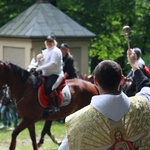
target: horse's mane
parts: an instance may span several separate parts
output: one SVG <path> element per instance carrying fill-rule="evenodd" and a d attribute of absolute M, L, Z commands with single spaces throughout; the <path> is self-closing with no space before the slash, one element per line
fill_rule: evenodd
<path fill-rule="evenodd" d="M 26 81 L 30 75 L 30 74 L 31 73 L 17 65 L 10 62 L 4 62 L 5 65 L 10 67 L 11 68 L 13 73 L 19 76 L 20 76 L 21 80 Z"/>

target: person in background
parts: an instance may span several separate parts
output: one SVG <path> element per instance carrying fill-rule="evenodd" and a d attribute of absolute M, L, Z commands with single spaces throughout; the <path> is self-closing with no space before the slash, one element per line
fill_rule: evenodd
<path fill-rule="evenodd" d="M 140 48 L 134 48 L 132 49 L 135 53 L 137 58 L 137 63 L 140 69 L 144 69 L 143 68 L 145 65 L 145 63 L 143 59 L 141 58 L 142 52 Z M 134 73 L 133 68 L 127 76 L 128 77 L 132 77 L 133 78 L 134 77 Z"/>
<path fill-rule="evenodd" d="M 1 107 L 2 119 L 3 123 L 0 127 L 0 129 L 7 128 L 8 126 L 12 126 L 11 125 L 12 120 L 14 124 L 13 127 L 12 127 L 8 129 L 13 130 L 17 127 L 18 123 L 18 116 L 17 109 L 15 103 L 15 101 L 11 94 L 11 92 L 9 86 L 6 85 L 6 87 L 5 85 L 2 93 L 3 94 L 2 99 L 2 109 Z"/>
<path fill-rule="evenodd" d="M 119 89 L 120 85 L 124 79 L 120 65 L 114 61 L 109 60 L 105 60 L 99 63 L 96 67 L 94 71 L 94 82 L 98 87 L 101 95 L 94 96 L 92 97 L 90 105 L 89 105 L 70 115 L 66 119 L 66 131 L 67 133 L 65 138 L 60 146 L 58 150 L 81 150 L 88 149 L 109 150 L 113 143 L 114 146 L 112 150 L 118 149 L 124 149 L 125 144 L 119 145 L 115 143 L 114 137 L 114 133 L 118 131 L 122 133 L 125 140 L 129 142 L 132 138 L 132 142 L 140 138 L 141 142 L 137 145 L 136 149 L 138 149 L 142 146 L 146 149 L 150 149 L 149 138 L 150 140 L 150 132 L 149 134 L 150 126 L 150 114 L 149 116 L 150 108 L 150 83 L 149 79 L 145 76 L 139 67 L 137 63 L 137 58 L 135 52 L 132 50 L 128 50 L 127 55 L 128 61 L 134 72 L 137 89 L 137 95 L 130 98 Z M 130 147 L 126 147 L 125 149 L 130 149 Z"/>
<path fill-rule="evenodd" d="M 60 50 L 61 50 L 63 57 L 63 69 L 64 75 L 66 79 L 72 79 L 77 78 L 77 75 L 76 70 L 74 66 L 74 61 L 73 57 L 70 52 L 70 50 L 67 43 L 62 43 L 60 46 Z M 63 118 L 56 121 L 59 123 L 62 122 L 64 123 L 65 122 L 65 118 Z"/>
<path fill-rule="evenodd" d="M 129 96 L 134 96 L 136 91 L 136 84 L 135 83 L 134 72 L 132 68 L 131 70 L 127 76 L 127 77 L 125 78 L 130 79 L 132 80 L 132 84 L 126 89 L 125 93 Z M 137 58 L 137 63 L 140 69 L 143 70 L 143 69 L 145 65 L 145 63 L 141 56 L 142 56 L 142 52 L 140 48 L 133 48 L 132 50 L 134 51 Z"/>
<path fill-rule="evenodd" d="M 64 77 L 63 68 L 62 54 L 60 49 L 57 46 L 57 42 L 55 36 L 51 35 L 50 35 L 46 37 L 45 45 L 46 49 L 42 51 L 43 52 L 37 55 L 38 66 L 36 69 L 37 72 L 42 72 L 42 75 L 45 79 L 45 83 L 44 88 L 45 92 L 49 97 L 49 106 L 53 105 L 53 108 L 48 110 L 49 112 L 56 113 L 60 111 L 60 110 L 58 107 L 58 101 L 57 97 L 58 93 L 57 93 L 56 89 L 62 81 Z"/>
<path fill-rule="evenodd" d="M 62 43 L 60 46 L 61 51 L 63 56 L 63 65 L 64 77 L 65 75 L 66 79 L 70 79 L 77 78 L 77 75 L 76 70 L 74 66 L 74 61 L 73 57 L 70 52 L 68 45 L 66 43 Z"/>
<path fill-rule="evenodd" d="M 1 105 L 2 103 L 1 107 L 0 111 L 1 109 L 1 119 L 3 124 L 0 126 L 0 129 L 3 129 L 9 127 L 7 126 L 11 126 L 11 115 L 9 109 L 9 107 L 8 107 L 10 103 L 9 92 L 8 91 L 8 87 L 6 84 L 1 91 Z"/>
<path fill-rule="evenodd" d="M 144 65 L 145 67 L 145 62 L 142 58 L 141 55 L 142 57 L 142 52 L 140 48 L 133 48 L 133 50 L 137 56 L 137 63 L 139 67 L 139 68 L 143 69 Z"/>
<path fill-rule="evenodd" d="M 10 89 L 8 86 L 9 94 L 10 102 L 8 106 L 11 116 L 13 123 L 13 127 L 9 128 L 11 130 L 15 130 L 15 129 L 18 125 L 18 115 L 17 108 L 15 102 L 15 98 L 12 97 L 12 94 Z"/>

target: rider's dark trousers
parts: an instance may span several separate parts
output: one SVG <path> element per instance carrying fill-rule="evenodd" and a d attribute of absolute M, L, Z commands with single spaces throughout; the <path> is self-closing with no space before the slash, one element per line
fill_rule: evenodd
<path fill-rule="evenodd" d="M 51 76 L 46 77 L 48 76 L 44 76 L 45 80 L 44 89 L 45 94 L 48 94 L 52 92 L 52 87 L 56 81 L 59 76 L 57 75 L 49 75 Z"/>

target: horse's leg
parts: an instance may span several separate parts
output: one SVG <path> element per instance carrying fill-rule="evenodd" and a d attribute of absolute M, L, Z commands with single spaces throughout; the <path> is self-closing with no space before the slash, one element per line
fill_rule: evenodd
<path fill-rule="evenodd" d="M 60 144 L 51 133 L 50 129 L 51 131 L 52 120 L 49 120 L 45 121 L 45 123 L 43 129 L 41 133 L 41 137 L 38 144 L 39 148 L 44 142 L 44 137 L 46 134 L 49 135 L 50 139 L 56 144 L 60 145 Z"/>
<path fill-rule="evenodd" d="M 15 150 L 16 144 L 16 139 L 19 133 L 26 128 L 27 128 L 27 126 L 31 125 L 28 123 L 32 122 L 28 120 L 24 120 L 24 118 L 21 122 L 12 133 L 12 136 L 10 145 L 9 150 Z"/>
<path fill-rule="evenodd" d="M 47 132 L 47 135 L 49 131 L 51 126 L 52 122 L 51 120 L 46 120 L 44 126 L 42 130 L 40 139 L 38 143 L 38 147 L 42 147 L 41 146 L 44 142 L 44 137 L 46 134 Z"/>
<path fill-rule="evenodd" d="M 33 150 L 38 150 L 38 146 L 36 142 L 36 138 L 35 129 L 35 124 L 34 123 L 29 126 L 28 127 L 28 128 L 32 142 L 33 148 Z"/>
<path fill-rule="evenodd" d="M 47 131 L 47 135 L 49 135 L 49 136 L 54 143 L 58 145 L 62 144 L 56 140 L 54 136 L 54 135 L 51 134 L 51 130 L 52 122 L 53 121 L 49 120 L 49 128 L 47 128 L 48 130 Z"/>

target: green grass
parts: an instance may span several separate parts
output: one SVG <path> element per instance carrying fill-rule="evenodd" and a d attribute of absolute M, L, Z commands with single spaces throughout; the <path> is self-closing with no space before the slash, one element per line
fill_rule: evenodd
<path fill-rule="evenodd" d="M 33 150 L 31 140 L 27 129 L 26 129 L 20 133 L 17 138 L 17 141 L 16 150 Z M 51 131 L 52 133 L 59 142 L 63 140 L 65 136 L 66 130 L 65 124 L 63 123 L 58 123 L 54 121 L 52 126 Z M 0 146 L 0 150 L 8 150 L 9 148 L 10 143 L 11 139 L 11 133 L 13 132 L 8 129 L 10 128 L 8 128 L 0 130 L 0 135 L 1 139 Z M 46 134 L 44 144 L 38 149 L 41 150 L 57 150 L 59 146 L 54 143 L 52 141 L 48 136 Z M 40 136 L 44 123 L 44 121 L 40 121 L 35 124 L 36 128 L 36 137 L 38 143 Z"/>

